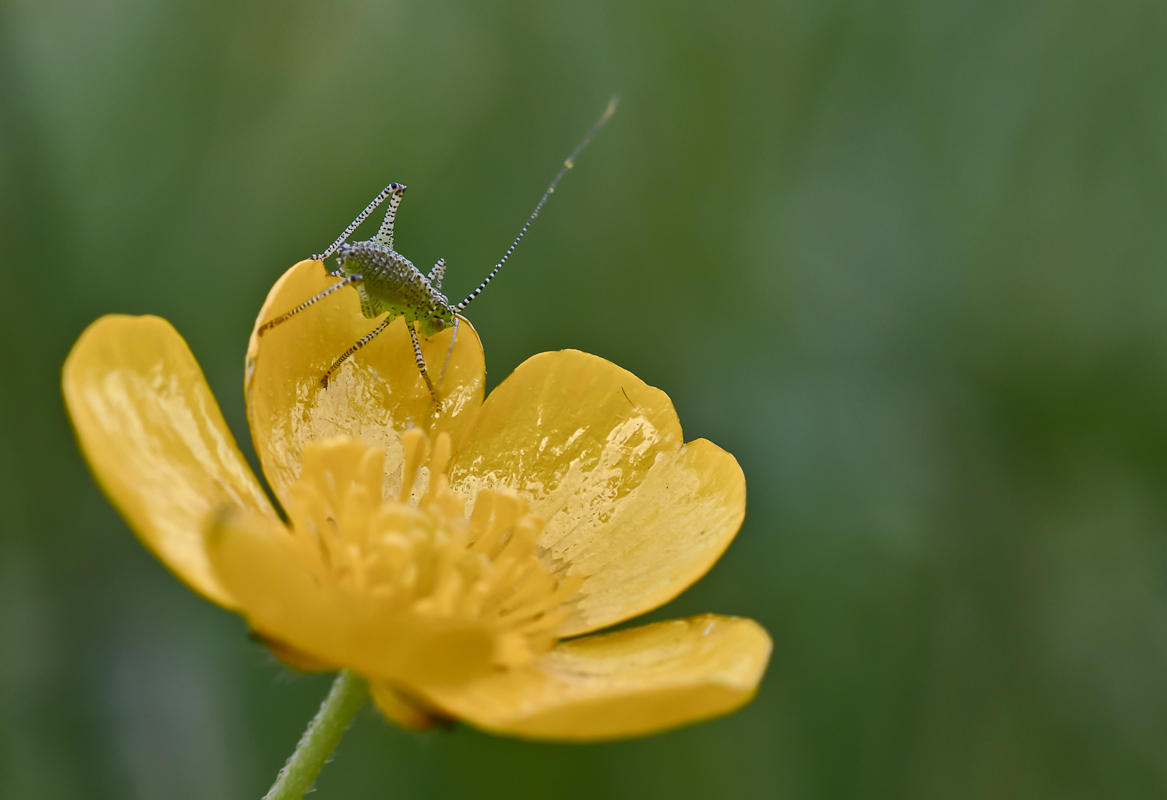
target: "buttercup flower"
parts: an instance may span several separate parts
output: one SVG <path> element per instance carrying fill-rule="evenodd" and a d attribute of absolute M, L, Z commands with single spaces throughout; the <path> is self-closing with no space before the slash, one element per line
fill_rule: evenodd
<path fill-rule="evenodd" d="M 476 332 L 463 320 L 451 351 L 449 330 L 422 346 L 432 371 L 451 353 L 438 404 L 432 401 L 414 363 L 409 336 L 400 319 L 343 366 L 324 390 L 318 385 L 325 368 L 375 324 L 358 314 L 356 293 L 343 291 L 261 338 L 252 333 L 246 368 L 247 411 L 258 458 L 287 519 L 275 511 L 240 453 L 189 349 L 172 327 L 160 318 L 112 316 L 96 321 L 79 339 L 64 367 L 64 393 L 78 438 L 97 480 L 144 544 L 193 590 L 241 615 L 283 660 L 303 669 L 349 669 L 365 677 L 383 714 L 407 726 L 422 727 L 439 718 L 458 718 L 483 729 L 531 738 L 585 740 L 634 736 L 729 712 L 752 698 L 772 649 L 768 634 L 751 620 L 709 615 L 597 634 L 670 601 L 707 571 L 730 543 L 744 516 L 744 478 L 734 458 L 703 439 L 685 443 L 669 397 L 607 361 L 574 350 L 539 354 L 523 364 L 484 401 L 484 357 Z M 320 262 L 304 261 L 290 269 L 269 293 L 259 323 L 319 292 L 330 283 Z"/>

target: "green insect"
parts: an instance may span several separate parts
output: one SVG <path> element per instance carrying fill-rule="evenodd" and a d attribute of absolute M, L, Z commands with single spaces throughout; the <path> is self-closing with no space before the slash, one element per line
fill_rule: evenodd
<path fill-rule="evenodd" d="M 428 338 L 452 326 L 454 331 L 446 361 L 447 366 L 456 339 L 459 315 L 482 291 L 497 274 L 518 245 L 559 181 L 594 135 L 615 111 L 619 97 L 614 95 L 603 114 L 567 159 L 517 236 L 498 263 L 477 288 L 458 304 L 451 304 L 440 288 L 447 264 L 440 258 L 428 275 L 424 275 L 406 258 L 393 249 L 394 220 L 406 187 L 397 183 L 390 184 L 365 208 L 324 253 L 311 257 L 322 262 L 336 253 L 338 269 L 329 273 L 341 280 L 287 312 L 264 323 L 256 332 L 260 336 L 343 287 L 352 285 L 359 294 L 362 316 L 371 319 L 386 315 L 380 324 L 337 358 L 321 378 L 321 383 L 326 389 L 331 378 L 345 361 L 400 317 L 404 317 L 411 337 L 417 365 L 432 397 L 436 400 L 445 371 L 444 365 L 436 387 L 427 372 L 418 336 Z M 388 209 L 378 233 L 371 240 L 348 243 L 347 238 L 387 199 Z"/>

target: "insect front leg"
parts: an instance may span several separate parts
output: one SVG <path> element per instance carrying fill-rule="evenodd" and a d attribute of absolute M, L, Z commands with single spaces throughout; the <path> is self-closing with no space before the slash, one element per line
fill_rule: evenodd
<path fill-rule="evenodd" d="M 321 379 L 321 385 L 326 389 L 332 376 L 346 360 L 369 342 L 384 330 L 397 317 L 390 315 L 372 331 L 359 340 L 336 360 L 329 368 Z"/>
<path fill-rule="evenodd" d="M 427 277 L 427 281 L 435 290 L 440 291 L 446 268 L 446 262 L 441 257 L 434 266 Z"/>

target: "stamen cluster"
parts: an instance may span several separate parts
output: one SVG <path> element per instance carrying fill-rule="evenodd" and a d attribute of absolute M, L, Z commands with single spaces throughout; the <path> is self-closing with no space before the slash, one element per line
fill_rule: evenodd
<path fill-rule="evenodd" d="M 431 452 L 428 437 L 415 429 L 402 435 L 405 453 L 400 494 L 395 500 L 381 498 L 385 453 L 346 436 L 314 443 L 305 448 L 301 478 L 290 488 L 293 499 L 289 509 L 293 547 L 302 563 L 320 582 L 329 582 L 365 607 L 378 622 L 376 629 L 397 640 L 393 646 L 402 653 L 426 653 L 423 679 L 442 681 L 464 680 L 488 668 L 518 666 L 555 645 L 555 630 L 570 613 L 563 604 L 578 590 L 579 580 L 557 578 L 536 555 L 536 542 L 545 522 L 529 511 L 527 501 L 507 491 L 483 490 L 466 516 L 467 498 L 451 489 L 447 473 L 451 451 L 449 435 L 440 434 Z M 429 484 L 414 506 L 410 496 L 426 476 Z"/>

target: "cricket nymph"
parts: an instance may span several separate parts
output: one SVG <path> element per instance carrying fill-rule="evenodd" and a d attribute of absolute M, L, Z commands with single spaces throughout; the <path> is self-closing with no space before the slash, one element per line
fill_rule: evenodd
<path fill-rule="evenodd" d="M 435 402 L 457 337 L 459 315 L 498 273 L 528 229 L 559 181 L 595 133 L 615 111 L 618 98 L 614 95 L 605 112 L 567 159 L 506 253 L 477 288 L 460 303 L 452 305 L 440 289 L 446 266 L 444 259 L 439 259 L 429 274 L 425 276 L 406 258 L 393 249 L 395 217 L 406 188 L 403 184 L 393 183 L 384 188 L 342 233 L 324 253 L 312 256 L 313 260 L 324 262 L 335 253 L 339 269 L 328 273 L 341 280 L 292 309 L 265 322 L 256 329 L 256 335 L 261 336 L 341 288 L 351 285 L 359 293 L 362 316 L 371 319 L 386 315 L 380 324 L 337 358 L 321 379 L 320 384 L 327 389 L 331 378 L 346 360 L 380 333 L 399 317 L 403 317 L 411 338 L 419 372 Z M 430 337 L 452 326 L 453 330 L 449 350 L 436 386 L 429 376 L 418 337 Z M 386 200 L 388 209 L 380 229 L 371 240 L 348 243 L 348 237 Z"/>
<path fill-rule="evenodd" d="M 372 240 L 341 245 L 336 256 L 340 270 L 335 275 L 349 278 L 360 277 L 361 281 L 354 281 L 360 300 L 362 315 L 370 320 L 388 312 L 393 319 L 401 315 L 409 326 L 417 322 L 419 334 L 428 338 L 453 325 L 456 314 L 445 295 L 439 292 L 441 274 L 425 276 L 407 258 Z"/>

